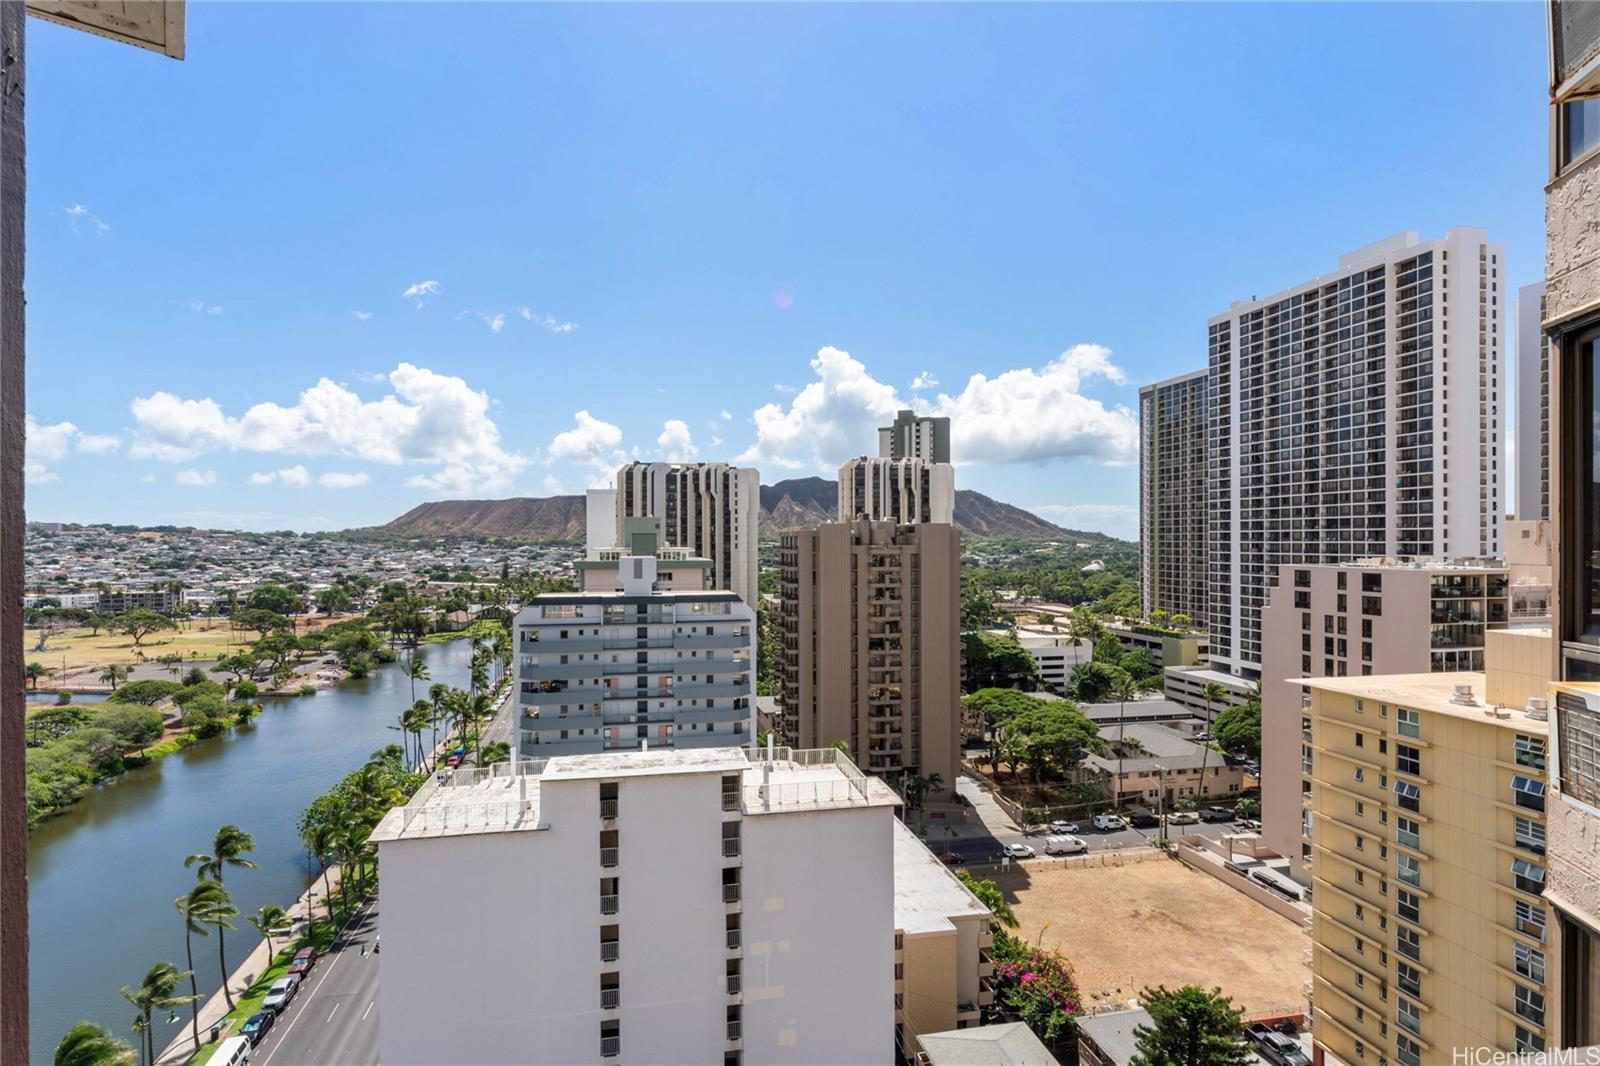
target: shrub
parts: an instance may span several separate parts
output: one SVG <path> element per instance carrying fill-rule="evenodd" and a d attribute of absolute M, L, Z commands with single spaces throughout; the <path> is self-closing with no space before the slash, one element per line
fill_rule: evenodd
<path fill-rule="evenodd" d="M 183 685 L 188 686 L 195 686 L 208 682 L 204 672 L 198 667 L 193 667 L 184 676 L 183 681 Z"/>
<path fill-rule="evenodd" d="M 302 684 L 298 689 L 299 696 L 314 696 L 317 691 L 316 685 L 308 684 Z"/>
<path fill-rule="evenodd" d="M 232 694 L 234 699 L 245 702 L 251 701 L 258 695 L 259 689 L 255 682 L 248 680 L 242 680 L 234 685 Z"/>
<path fill-rule="evenodd" d="M 134 681 L 124 684 L 108 697 L 107 703 L 153 705 L 184 690 L 184 686 L 176 682 L 152 679 Z"/>
<path fill-rule="evenodd" d="M 70 704 L 74 695 L 70 690 L 62 689 L 57 692 L 55 703 L 58 706 L 65 706 Z"/>
<path fill-rule="evenodd" d="M 162 715 L 154 710 L 138 706 L 118 705 L 108 705 L 94 714 L 93 725 L 108 731 L 116 738 L 124 750 L 143 748 L 160 739 L 164 731 Z"/>
<path fill-rule="evenodd" d="M 218 682 L 203 679 L 199 682 L 191 685 L 183 685 L 173 696 L 173 701 L 181 707 L 187 707 L 191 705 L 197 700 L 213 698 L 219 701 L 223 700 L 226 694 L 225 688 Z"/>

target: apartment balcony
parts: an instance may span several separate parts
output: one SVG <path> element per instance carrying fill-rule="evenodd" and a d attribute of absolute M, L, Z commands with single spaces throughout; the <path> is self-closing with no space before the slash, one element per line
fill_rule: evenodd
<path fill-rule="evenodd" d="M 729 1043 L 737 1043 L 741 1040 L 742 1036 L 741 1022 L 736 1020 L 731 1020 L 727 1022 L 727 1038 Z"/>
<path fill-rule="evenodd" d="M 600 686 L 568 687 L 558 682 L 560 687 L 541 687 L 531 691 L 524 689 L 519 692 L 519 705 L 542 707 L 564 704 L 591 704 L 601 702 L 606 690 Z"/>
<path fill-rule="evenodd" d="M 722 854 L 724 858 L 735 859 L 741 857 L 741 840 L 737 838 L 724 838 L 722 841 Z"/>
<path fill-rule="evenodd" d="M 603 915 L 613 915 L 618 913 L 618 907 L 619 897 L 616 895 L 602 895 L 600 898 L 600 910 Z"/>
<path fill-rule="evenodd" d="M 616 867 L 619 862 L 619 848 L 600 848 L 600 865 L 604 868 L 609 868 Z"/>
<path fill-rule="evenodd" d="M 614 988 L 605 988 L 601 990 L 601 1001 L 600 1006 L 602 1010 L 614 1010 L 619 1008 L 620 1004 L 620 989 Z"/>
<path fill-rule="evenodd" d="M 602 941 L 600 954 L 602 962 L 617 962 L 620 956 L 619 941 Z"/>
<path fill-rule="evenodd" d="M 741 993 L 741 976 L 738 974 L 731 974 L 726 977 L 727 985 L 727 992 L 729 996 L 739 996 Z"/>
<path fill-rule="evenodd" d="M 741 950 L 741 931 L 737 929 L 726 930 L 726 951 L 736 952 Z"/>
<path fill-rule="evenodd" d="M 701 634 L 677 634 L 668 645 L 683 650 L 706 649 L 736 649 L 748 647 L 753 638 L 748 634 L 724 633 L 718 632 L 711 635 Z"/>
<path fill-rule="evenodd" d="M 601 1054 L 602 1058 L 615 1058 L 620 1056 L 620 1037 L 601 1037 Z"/>
<path fill-rule="evenodd" d="M 600 817 L 604 820 L 610 820 L 615 819 L 618 815 L 618 799 L 602 799 L 599 804 L 600 812 Z"/>
<path fill-rule="evenodd" d="M 732 884 L 724 884 L 722 887 L 722 896 L 724 904 L 738 904 L 741 900 L 741 886 L 736 883 Z"/>

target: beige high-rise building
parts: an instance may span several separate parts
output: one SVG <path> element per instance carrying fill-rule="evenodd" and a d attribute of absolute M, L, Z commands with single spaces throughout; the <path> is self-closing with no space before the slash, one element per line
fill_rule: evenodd
<path fill-rule="evenodd" d="M 758 562 L 759 473 L 754 469 L 734 467 L 724 463 L 633 463 L 620 468 L 616 477 L 616 519 L 613 533 L 622 534 L 629 518 L 661 518 L 664 545 L 688 550 L 692 556 L 711 560 L 711 587 L 732 591 L 753 608 L 759 595 Z"/>
<path fill-rule="evenodd" d="M 1545 889 L 1547 724 L 1542 709 L 1490 705 L 1487 692 L 1521 701 L 1546 687 L 1548 674 L 1534 668 L 1497 680 L 1476 672 L 1308 679 L 1307 738 L 1312 754 L 1310 810 L 1315 818 L 1312 986 L 1317 1061 L 1412 1065 L 1469 1061 L 1453 1056 L 1468 1050 L 1533 1051 L 1552 1046 L 1549 1002 L 1558 974 Z M 1543 662 L 1547 640 L 1532 655 Z"/>
<path fill-rule="evenodd" d="M 1202 624 L 1206 616 L 1207 370 L 1201 370 L 1140 388 L 1140 506 L 1141 606 L 1146 616 L 1157 609 L 1186 615 L 1197 624 Z"/>
<path fill-rule="evenodd" d="M 785 743 L 824 747 L 842 739 L 862 768 L 877 774 L 940 775 L 944 790 L 954 788 L 959 759 L 960 641 L 960 537 L 958 528 L 944 524 L 899 524 L 858 519 L 784 534 L 780 553 L 784 676 L 781 698 Z"/>
<path fill-rule="evenodd" d="M 841 522 L 858 517 L 903 523 L 917 522 L 949 524 L 953 522 L 955 497 L 954 468 L 950 463 L 934 463 L 918 458 L 863 457 L 847 460 L 840 468 L 838 476 L 838 517 Z"/>

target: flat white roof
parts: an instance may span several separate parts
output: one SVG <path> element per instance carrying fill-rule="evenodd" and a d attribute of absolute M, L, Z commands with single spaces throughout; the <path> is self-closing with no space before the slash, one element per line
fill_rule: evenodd
<path fill-rule="evenodd" d="M 541 776 L 547 781 L 650 776 L 666 774 L 741 773 L 750 767 L 750 761 L 740 748 L 686 748 L 625 751 L 558 756 L 549 760 Z"/>
<path fill-rule="evenodd" d="M 988 916 L 989 912 L 956 877 L 902 821 L 894 819 L 894 900 L 896 929 L 907 934 L 928 933 L 954 929 L 953 917 Z"/>

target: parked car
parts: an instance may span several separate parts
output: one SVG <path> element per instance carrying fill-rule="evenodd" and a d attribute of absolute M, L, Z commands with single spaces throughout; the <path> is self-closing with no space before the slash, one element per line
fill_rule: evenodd
<path fill-rule="evenodd" d="M 1218 806 L 1210 806 L 1200 812 L 1202 820 L 1209 823 L 1233 821 L 1234 817 L 1233 810 Z"/>
<path fill-rule="evenodd" d="M 242 1025 L 239 1032 L 249 1040 L 252 1047 L 257 1046 L 271 1028 L 275 1019 L 274 1012 L 267 1010 L 260 1010 L 250 1016 Z"/>
<path fill-rule="evenodd" d="M 291 973 L 277 980 L 270 988 L 262 1003 L 262 1008 L 280 1014 L 292 1000 L 297 992 L 302 979 L 300 975 Z"/>
<path fill-rule="evenodd" d="M 310 946 L 302 949 L 297 953 L 288 970 L 289 974 L 302 975 L 310 971 L 317 957 L 315 949 Z"/>
<path fill-rule="evenodd" d="M 1052 835 L 1045 840 L 1044 849 L 1046 855 L 1083 853 L 1089 849 L 1086 842 L 1077 837 L 1069 835 Z"/>
<path fill-rule="evenodd" d="M 1064 821 L 1057 820 L 1050 823 L 1049 829 L 1052 834 L 1075 834 L 1080 832 L 1078 824 L 1074 822 Z"/>
<path fill-rule="evenodd" d="M 1127 828 L 1127 823 L 1122 817 L 1112 814 L 1101 814 L 1093 816 L 1093 828 L 1097 831 L 1119 831 Z"/>
<path fill-rule="evenodd" d="M 1002 851 L 1002 856 L 1015 859 L 1035 857 L 1036 851 L 1029 845 L 1021 843 L 1011 843 L 1003 846 Z"/>
<path fill-rule="evenodd" d="M 1259 1023 L 1254 1023 L 1251 1028 L 1259 1027 L 1264 1031 L 1257 1038 L 1258 1050 L 1267 1060 L 1280 1066 L 1310 1066 L 1310 1059 L 1294 1038 L 1269 1028 Z"/>
<path fill-rule="evenodd" d="M 1160 826 L 1160 819 L 1155 815 L 1146 813 L 1137 813 L 1130 816 L 1128 820 L 1132 827 L 1138 829 L 1155 828 Z"/>
<path fill-rule="evenodd" d="M 1199 823 L 1200 817 L 1198 813 L 1194 811 L 1184 811 L 1180 812 L 1175 812 L 1167 815 L 1167 821 L 1169 825 L 1186 825 Z"/>
<path fill-rule="evenodd" d="M 1244 770 L 1253 776 L 1259 776 L 1259 763 L 1253 760 L 1242 763 Z"/>
<path fill-rule="evenodd" d="M 1244 819 L 1239 819 L 1236 824 L 1242 829 L 1250 831 L 1259 831 L 1262 827 L 1260 820 L 1246 818 Z"/>
<path fill-rule="evenodd" d="M 953 866 L 962 864 L 964 860 L 959 854 L 952 852 L 945 852 L 939 856 L 943 863 Z"/>

